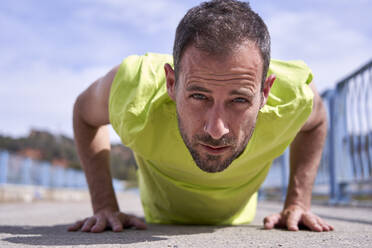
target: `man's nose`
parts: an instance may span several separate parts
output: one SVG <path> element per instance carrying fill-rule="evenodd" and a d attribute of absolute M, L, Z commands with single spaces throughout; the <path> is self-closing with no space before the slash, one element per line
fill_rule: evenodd
<path fill-rule="evenodd" d="M 213 107 L 209 112 L 207 115 L 207 118 L 205 123 L 204 130 L 206 132 L 214 139 L 219 139 L 226 134 L 229 133 L 229 128 L 228 126 L 225 118 L 222 109 L 217 107 Z"/>

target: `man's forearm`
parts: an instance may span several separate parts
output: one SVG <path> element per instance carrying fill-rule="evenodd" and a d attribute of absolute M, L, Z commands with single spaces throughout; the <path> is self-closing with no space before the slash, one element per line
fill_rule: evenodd
<path fill-rule="evenodd" d="M 327 129 L 327 124 L 325 119 L 311 130 L 299 132 L 291 145 L 290 156 L 290 164 L 291 168 L 289 184 L 285 206 L 294 205 L 298 205 L 307 210 L 310 209 L 311 201 L 312 189 L 321 157 Z"/>
<path fill-rule="evenodd" d="M 109 166 L 110 146 L 109 135 L 107 126 L 102 126 L 98 128 L 87 125 L 81 117 L 80 118 L 78 107 L 75 106 L 74 113 L 74 132 L 76 145 L 81 163 L 83 167 L 89 187 L 93 209 L 94 213 L 104 208 L 108 208 L 114 211 L 119 210 L 112 183 Z"/>

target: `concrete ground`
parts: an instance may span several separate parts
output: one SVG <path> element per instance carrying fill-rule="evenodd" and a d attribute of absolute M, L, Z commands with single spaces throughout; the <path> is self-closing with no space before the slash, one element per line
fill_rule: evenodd
<path fill-rule="evenodd" d="M 291 232 L 283 230 L 262 230 L 262 219 L 267 215 L 279 211 L 282 207 L 280 203 L 266 202 L 260 202 L 257 215 L 253 223 L 249 225 L 229 227 L 197 226 L 149 225 L 146 231 L 129 230 L 119 233 L 115 233 L 108 231 L 98 234 L 75 232 L 66 232 L 67 227 L 76 220 L 91 215 L 90 201 L 84 200 L 77 202 L 63 202 L 59 201 L 49 202 L 44 201 L 27 203 L 0 203 L 0 248 L 15 247 L 168 247 L 172 248 L 191 247 L 338 247 L 372 247 L 372 209 L 364 208 L 313 206 L 313 211 L 325 219 L 336 228 L 334 232 L 317 233 L 304 230 L 297 232 Z M 120 207 L 127 212 L 139 215 L 143 215 L 138 195 L 134 193 L 128 192 L 119 194 Z"/>

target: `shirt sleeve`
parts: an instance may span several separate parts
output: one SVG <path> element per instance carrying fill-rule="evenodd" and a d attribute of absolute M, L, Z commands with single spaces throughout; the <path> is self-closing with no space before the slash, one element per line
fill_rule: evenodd
<path fill-rule="evenodd" d="M 148 114 L 151 109 L 151 102 L 165 85 L 164 63 L 172 63 L 172 58 L 170 55 L 149 53 L 142 56 L 134 55 L 130 56 L 123 60 L 113 81 L 110 92 L 109 103 L 109 116 L 111 125 L 119 136 L 123 144 L 130 147 L 133 140 L 137 132 L 146 124 Z"/>
<path fill-rule="evenodd" d="M 256 125 L 255 134 L 257 138 L 256 141 L 257 154 L 264 154 L 271 157 L 276 157 L 283 153 L 286 147 L 290 144 L 297 134 L 312 112 L 313 102 L 313 93 L 309 85 L 312 81 L 313 75 L 309 67 L 303 61 L 286 61 L 272 60 L 269 68 L 268 75 L 273 74 L 277 75 L 269 95 L 268 101 L 265 106 L 260 110 Z"/>

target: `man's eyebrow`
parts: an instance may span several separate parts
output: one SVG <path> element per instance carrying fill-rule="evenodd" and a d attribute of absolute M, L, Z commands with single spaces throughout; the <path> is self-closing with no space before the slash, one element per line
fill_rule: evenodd
<path fill-rule="evenodd" d="M 255 95 L 250 91 L 234 90 L 232 90 L 228 93 L 231 95 L 242 95 L 252 97 Z"/>
<path fill-rule="evenodd" d="M 213 92 L 203 87 L 195 85 L 190 85 L 192 86 L 189 86 L 185 89 L 188 91 L 197 91 L 209 93 Z"/>

